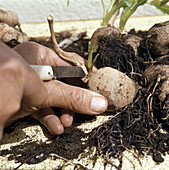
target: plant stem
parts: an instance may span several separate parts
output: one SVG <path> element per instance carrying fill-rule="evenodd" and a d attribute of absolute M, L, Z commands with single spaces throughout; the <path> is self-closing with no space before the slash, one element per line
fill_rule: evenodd
<path fill-rule="evenodd" d="M 104 17 L 106 13 L 104 1 L 102 0 L 101 1 L 103 8 L 103 17 Z"/>
<path fill-rule="evenodd" d="M 112 8 L 108 11 L 107 12 L 105 16 L 103 17 L 103 21 L 101 25 L 102 26 L 107 26 L 107 24 L 110 19 L 115 12 L 122 7 L 126 6 L 126 5 L 123 1 L 119 1 L 121 2 L 117 2 L 116 5 L 115 3 L 113 7 L 112 5 Z"/>
<path fill-rule="evenodd" d="M 125 7 L 121 15 L 119 27 L 119 30 L 122 32 L 126 23 L 129 18 L 136 10 L 139 6 L 144 4 L 148 1 L 146 0 L 139 0 L 141 1 L 137 1 L 136 4 L 132 7 L 134 8 L 129 7 Z"/>
<path fill-rule="evenodd" d="M 113 26 L 116 19 L 119 14 L 120 10 L 119 8 L 117 11 L 116 9 L 116 11 L 112 16 L 108 22 L 108 25 Z"/>
<path fill-rule="evenodd" d="M 92 73 L 93 66 L 95 59 L 93 61 L 93 53 L 95 53 L 97 51 L 98 47 L 97 39 L 94 37 L 92 37 L 90 43 L 89 41 L 89 45 L 88 49 L 89 47 L 89 52 L 87 66 L 89 73 L 89 74 Z"/>
<path fill-rule="evenodd" d="M 58 55 L 63 59 L 72 63 L 77 66 L 80 66 L 81 64 L 82 63 L 78 63 L 80 62 L 76 60 L 75 57 L 70 54 L 67 53 L 60 48 L 59 47 L 57 42 L 55 36 L 53 25 L 53 16 L 49 15 L 51 16 L 48 16 L 47 20 L 48 20 L 50 30 L 51 36 L 53 42 L 54 48 Z"/>
<path fill-rule="evenodd" d="M 88 60 L 87 65 L 88 70 L 89 74 L 92 72 L 93 64 L 92 57 L 93 53 L 91 52 L 89 52 Z"/>
<path fill-rule="evenodd" d="M 53 25 L 53 16 L 49 15 L 47 19 L 48 21 L 50 31 L 52 40 L 53 42 L 54 48 L 56 52 L 60 57 L 66 61 L 70 62 L 70 63 L 74 64 L 74 65 L 82 68 L 86 75 L 88 75 L 88 72 L 84 63 L 80 61 L 76 58 L 75 57 L 73 53 L 68 53 L 64 51 L 60 48 L 59 47 L 57 42 L 55 36 Z"/>

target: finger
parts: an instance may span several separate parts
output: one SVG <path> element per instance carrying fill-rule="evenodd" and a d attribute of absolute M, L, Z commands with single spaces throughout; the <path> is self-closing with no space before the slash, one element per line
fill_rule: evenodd
<path fill-rule="evenodd" d="M 43 83 L 46 85 L 46 89 L 48 89 L 48 96 L 46 101 L 44 102 L 42 107 L 56 107 L 65 108 L 65 109 L 80 113 L 88 114 L 93 115 L 103 113 L 107 109 L 108 103 L 106 99 L 101 95 L 97 93 L 90 91 L 89 90 L 73 86 L 68 85 L 62 82 L 55 80 L 52 81 Z"/>
<path fill-rule="evenodd" d="M 55 114 L 51 108 L 44 108 L 46 109 L 42 109 L 30 115 L 34 118 L 43 124 L 49 131 L 51 133 L 55 135 L 59 135 L 63 133 L 64 132 L 64 128 L 60 120 Z"/>
<path fill-rule="evenodd" d="M 56 52 L 51 49 L 48 48 L 37 43 L 28 41 L 30 42 L 26 42 L 19 44 L 21 45 L 17 45 L 14 49 L 16 51 L 30 64 L 45 65 L 62 66 L 69 66 L 73 64 L 64 60 L 56 54 Z M 66 81 L 70 84 L 74 84 L 82 87 L 84 84 L 81 80 L 77 79 L 75 81 L 71 79 L 66 79 Z M 85 63 L 86 65 L 87 61 L 86 60 L 77 54 L 76 53 L 72 53 L 76 59 L 80 61 Z M 97 70 L 94 66 L 93 68 L 93 72 L 95 72 Z M 67 53 L 69 53 L 68 51 Z"/>
<path fill-rule="evenodd" d="M 55 51 L 37 43 L 28 41 L 30 42 L 25 42 L 15 47 L 14 50 L 18 52 L 21 56 L 22 55 L 25 60 L 30 64 L 47 65 L 64 66 L 68 66 L 72 64 L 64 60 L 57 55 Z M 83 62 L 86 62 L 83 58 L 78 55 L 74 53 L 74 56 L 79 60 Z"/>
<path fill-rule="evenodd" d="M 74 116 L 75 116 L 75 113 L 69 110 L 63 109 L 61 109 L 61 113 L 60 120 L 63 126 L 66 127 L 70 127 L 72 125 Z"/>

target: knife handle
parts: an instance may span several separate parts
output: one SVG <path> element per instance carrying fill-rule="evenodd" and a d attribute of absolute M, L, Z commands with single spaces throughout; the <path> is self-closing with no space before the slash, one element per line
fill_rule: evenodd
<path fill-rule="evenodd" d="M 40 65 L 30 65 L 30 66 L 39 76 L 41 80 L 52 80 L 53 78 L 53 70 L 51 66 L 44 65 L 46 66 L 42 65 L 44 66 Z"/>

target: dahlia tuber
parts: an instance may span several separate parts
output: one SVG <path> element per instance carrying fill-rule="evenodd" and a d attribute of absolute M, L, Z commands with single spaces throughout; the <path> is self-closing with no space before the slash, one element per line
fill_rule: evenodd
<path fill-rule="evenodd" d="M 88 84 L 89 89 L 91 90 L 99 93 L 106 97 L 110 106 L 116 110 L 125 106 L 131 103 L 133 100 L 136 94 L 136 86 L 134 82 L 128 76 L 121 72 L 117 70 L 110 67 L 106 67 L 99 69 L 97 72 L 93 73 L 89 79 Z"/>

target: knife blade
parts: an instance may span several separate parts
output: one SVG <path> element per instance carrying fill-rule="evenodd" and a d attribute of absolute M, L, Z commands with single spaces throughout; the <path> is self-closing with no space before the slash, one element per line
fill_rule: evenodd
<path fill-rule="evenodd" d="M 73 66 L 56 66 L 40 65 L 30 65 L 33 69 L 39 76 L 41 79 L 42 80 L 50 80 L 60 78 L 81 78 L 85 77 L 85 74 L 82 68 L 81 67 Z"/>

